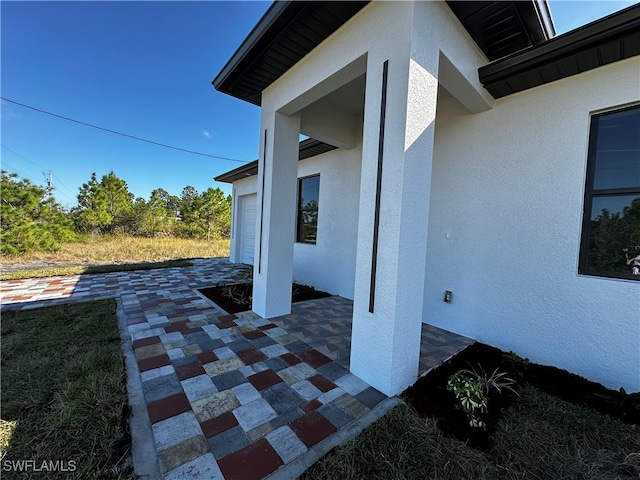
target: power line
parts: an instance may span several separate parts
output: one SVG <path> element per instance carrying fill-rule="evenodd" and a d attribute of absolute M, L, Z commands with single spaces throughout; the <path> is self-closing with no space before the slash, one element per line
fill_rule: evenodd
<path fill-rule="evenodd" d="M 28 178 L 35 182 L 34 184 L 37 186 L 37 182 L 41 181 L 34 178 L 34 177 L 19 169 L 3 161 L 2 166 L 6 166 L 15 171 L 21 173 L 23 177 Z"/>
<path fill-rule="evenodd" d="M 2 148 L 4 148 L 19 158 L 28 162 L 35 166 L 44 170 L 47 170 L 47 168 L 27 158 L 15 151 L 3 144 L 0 144 Z M 58 183 L 68 191 L 72 196 L 75 195 L 73 191 L 66 186 L 59 178 L 56 174 L 56 179 Z M 65 194 L 58 188 L 53 188 L 67 198 L 72 199 L 69 197 Z"/>
<path fill-rule="evenodd" d="M 30 163 L 35 166 L 45 170 L 47 169 L 43 166 L 38 164 L 26 158 L 3 144 L 1 144 L 2 148 L 4 148 L 18 157 Z"/>
<path fill-rule="evenodd" d="M 98 126 L 77 120 L 20 103 L 0 96 L 1 99 L 10 103 L 24 107 L 35 111 L 86 126 L 136 140 L 179 151 L 192 154 L 218 159 L 243 163 L 247 163 L 247 161 L 238 159 L 213 155 L 172 146 L 124 133 Z"/>

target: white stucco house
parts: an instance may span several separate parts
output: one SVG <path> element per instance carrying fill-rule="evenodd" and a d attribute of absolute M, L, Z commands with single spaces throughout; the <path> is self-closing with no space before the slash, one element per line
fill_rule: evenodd
<path fill-rule="evenodd" d="M 525 356 L 536 362 L 558 366 L 616 389 L 640 391 L 640 275 L 634 275 L 633 260 L 640 249 L 640 4 L 557 37 L 545 0 L 521 1 L 275 2 L 213 81 L 216 89 L 261 107 L 260 159 L 216 178 L 233 184 L 233 220 L 230 261 L 254 264 L 253 311 L 266 318 L 290 313 L 292 279 L 353 300 L 351 371 L 386 394 L 397 394 L 417 379 L 421 322 L 425 322 Z"/>

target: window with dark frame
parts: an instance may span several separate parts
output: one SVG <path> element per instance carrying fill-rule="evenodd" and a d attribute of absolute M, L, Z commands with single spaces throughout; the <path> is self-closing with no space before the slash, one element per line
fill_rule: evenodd
<path fill-rule="evenodd" d="M 317 232 L 318 210 L 320 175 L 315 175 L 298 179 L 298 196 L 297 219 L 297 227 L 296 242 L 303 243 L 315 244 L 317 240 Z"/>
<path fill-rule="evenodd" d="M 579 267 L 579 273 L 605 277 L 640 280 L 640 105 L 593 115 L 591 121 L 584 206 L 584 212 Z"/>

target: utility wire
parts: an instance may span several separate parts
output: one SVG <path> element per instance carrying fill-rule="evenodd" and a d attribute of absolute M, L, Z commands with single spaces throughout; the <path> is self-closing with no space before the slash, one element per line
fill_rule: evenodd
<path fill-rule="evenodd" d="M 18 157 L 34 165 L 35 166 L 44 170 L 48 169 L 28 159 L 16 152 L 10 148 L 3 144 L 1 144 L 2 148 L 4 148 Z"/>
<path fill-rule="evenodd" d="M 13 166 L 3 162 L 3 166 L 7 166 L 10 169 L 16 172 L 20 173 L 23 178 L 31 179 L 33 185 L 38 186 L 42 188 L 39 184 L 40 180 L 37 179 L 23 171 Z M 59 189 L 54 187 L 53 191 L 57 191 L 61 195 L 73 203 L 77 201 L 71 198 Z M 10 173 L 12 172 L 7 172 Z"/>
<path fill-rule="evenodd" d="M 19 169 L 3 161 L 2 164 L 3 167 L 6 166 L 18 173 L 22 174 L 23 177 L 27 178 L 32 180 L 36 186 L 41 180 L 38 180 L 34 178 L 34 177 Z M 4 170 L 4 168 L 1 169 Z"/>
<path fill-rule="evenodd" d="M 20 154 L 3 144 L 0 144 L 2 148 L 3 148 L 10 152 L 16 156 L 30 163 L 35 166 L 44 170 L 48 170 L 47 168 L 27 158 Z M 57 182 L 69 192 L 72 196 L 75 195 L 73 191 L 66 186 L 59 178 L 58 176 L 54 174 Z M 58 188 L 53 188 L 56 190 L 62 195 L 69 199 L 71 199 Z"/>
<path fill-rule="evenodd" d="M 24 107 L 35 111 L 86 126 L 136 140 L 175 150 L 181 151 L 187 153 L 218 159 L 243 163 L 247 163 L 248 161 L 226 157 L 219 156 L 198 152 L 164 144 L 124 133 L 98 126 L 84 122 L 60 115 L 17 102 L 0 96 L 1 99 L 10 103 Z"/>

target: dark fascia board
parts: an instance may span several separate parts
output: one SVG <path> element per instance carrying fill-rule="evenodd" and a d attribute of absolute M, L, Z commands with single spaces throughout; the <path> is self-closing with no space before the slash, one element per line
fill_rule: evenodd
<path fill-rule="evenodd" d="M 551 39 L 537 46 L 493 62 L 479 69 L 479 78 L 482 84 L 495 98 L 499 98 L 567 77 L 640 54 L 640 4 L 638 4 Z M 606 55 L 602 54 L 606 48 Z"/>
<path fill-rule="evenodd" d="M 260 106 L 262 91 L 368 4 L 369 0 L 357 1 L 275 1 L 212 82 L 217 90 L 256 105 Z M 528 42 L 517 42 L 509 36 L 499 40 L 506 46 L 497 52 L 489 51 L 484 53 L 491 60 L 545 40 L 554 34 L 553 25 L 545 0 L 527 0 L 523 1 L 504 1 L 515 14 L 509 21 L 520 37 L 528 37 Z M 465 10 L 464 4 L 477 3 L 447 0 L 453 11 Z M 474 39 L 479 45 L 483 45 L 483 32 L 479 32 Z M 482 3 L 498 5 L 502 2 L 488 1 Z"/>
<path fill-rule="evenodd" d="M 285 23 L 289 15 L 285 15 L 291 4 L 296 2 L 288 1 L 274 1 L 262 17 L 215 78 L 212 83 L 217 90 L 227 93 L 225 90 L 234 79 L 240 66 L 245 63 L 251 62 L 251 57 L 256 57 L 256 51 L 261 43 L 269 44 L 273 39 L 274 35 L 281 23 Z"/>
<path fill-rule="evenodd" d="M 338 147 L 310 138 L 308 138 L 299 143 L 299 160 L 303 160 L 315 156 L 331 151 Z M 258 161 L 256 160 L 217 176 L 213 180 L 228 183 L 232 183 L 241 179 L 255 175 L 258 173 Z"/>
<path fill-rule="evenodd" d="M 269 8 L 247 37 L 212 82 L 217 91 L 231 95 L 259 106 L 261 102 L 261 93 L 268 86 L 370 2 L 368 0 L 334 2 L 330 1 L 275 1 Z M 280 55 L 278 43 L 285 39 L 290 43 L 295 43 L 295 53 L 288 51 Z M 270 66 L 265 70 L 264 60 L 271 54 L 280 56 L 280 65 Z M 308 34 L 309 14 L 318 31 L 324 32 L 320 37 Z"/>

